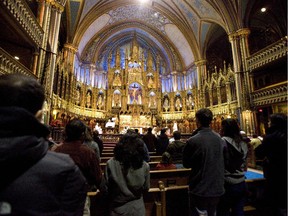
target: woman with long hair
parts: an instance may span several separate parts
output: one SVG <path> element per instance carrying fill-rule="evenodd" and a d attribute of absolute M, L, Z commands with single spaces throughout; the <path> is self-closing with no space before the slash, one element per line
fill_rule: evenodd
<path fill-rule="evenodd" d="M 114 216 L 118 215 L 125 216 L 145 216 L 145 208 L 143 198 L 143 193 L 148 191 L 150 186 L 150 173 L 149 164 L 144 161 L 144 145 L 142 140 L 135 134 L 127 133 L 120 140 L 114 149 L 114 157 L 107 162 L 105 173 L 105 178 L 110 201 L 110 216 Z"/>
<path fill-rule="evenodd" d="M 221 132 L 222 138 L 225 142 L 224 151 L 224 161 L 225 169 L 224 173 L 225 187 L 225 194 L 221 197 L 220 202 L 218 206 L 217 212 L 217 216 L 226 216 L 230 215 L 237 216 L 244 216 L 244 209 L 246 189 L 245 178 L 246 165 L 246 161 L 248 150 L 247 143 L 244 142 L 240 133 L 240 129 L 236 120 L 234 119 L 224 119 L 221 124 Z"/>

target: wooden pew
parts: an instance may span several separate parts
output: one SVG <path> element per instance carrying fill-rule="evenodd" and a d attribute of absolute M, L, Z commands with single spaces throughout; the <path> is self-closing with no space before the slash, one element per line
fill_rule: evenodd
<path fill-rule="evenodd" d="M 162 157 L 162 156 L 155 155 L 151 155 L 150 158 L 150 160 L 151 162 L 156 161 L 161 161 Z"/>
<path fill-rule="evenodd" d="M 156 162 L 151 162 L 147 163 L 150 165 L 150 170 L 155 170 L 156 166 L 159 162 L 155 161 Z M 103 161 L 102 163 L 101 161 L 100 166 L 103 172 L 105 169 L 106 165 L 106 161 L 105 164 Z"/>
<path fill-rule="evenodd" d="M 191 169 L 172 169 L 168 170 L 151 170 L 150 173 L 150 183 L 151 187 L 157 187 L 159 181 L 161 181 L 164 183 L 165 187 L 175 186 L 179 186 L 188 185 L 189 174 L 190 174 Z"/>

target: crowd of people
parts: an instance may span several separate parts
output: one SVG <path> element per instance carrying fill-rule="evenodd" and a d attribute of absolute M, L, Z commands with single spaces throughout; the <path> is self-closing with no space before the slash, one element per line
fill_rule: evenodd
<path fill-rule="evenodd" d="M 49 136 L 49 128 L 41 123 L 42 109 L 45 97 L 44 89 L 36 80 L 23 75 L 16 74 L 0 75 L 0 167 L 3 174 L 0 179 L 0 215 L 45 215 L 90 216 L 90 201 L 87 192 L 98 190 L 106 197 L 109 204 L 107 214 L 113 216 L 121 215 L 138 216 L 145 216 L 145 209 L 143 194 L 150 189 L 150 160 L 149 151 L 163 156 L 156 169 L 172 169 L 191 168 L 189 180 L 189 202 L 191 216 L 214 215 L 224 216 L 228 215 L 243 216 L 246 193 L 245 172 L 247 168 L 247 157 L 250 145 L 255 151 L 255 155 L 266 163 L 263 167 L 267 185 L 263 197 L 265 209 L 262 215 L 279 216 L 287 215 L 287 114 L 273 114 L 270 119 L 271 123 L 263 140 L 254 137 L 249 140 L 241 134 L 241 130 L 237 121 L 230 118 L 222 120 L 220 135 L 209 127 L 213 118 L 212 111 L 204 107 L 196 112 L 196 122 L 198 127 L 187 141 L 181 140 L 181 131 L 175 130 L 171 139 L 167 128 L 162 128 L 159 135 L 153 134 L 153 129 L 149 128 L 147 133 L 141 137 L 137 130 L 128 129 L 116 145 L 114 149 L 114 157 L 108 160 L 104 171 L 99 168 L 103 149 L 103 142 L 99 137 L 98 131 L 94 131 L 79 119 L 72 119 L 65 127 L 64 141 L 60 143 L 54 143 Z"/>

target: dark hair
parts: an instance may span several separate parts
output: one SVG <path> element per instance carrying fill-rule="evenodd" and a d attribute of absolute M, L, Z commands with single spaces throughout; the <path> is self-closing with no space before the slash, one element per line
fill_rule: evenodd
<path fill-rule="evenodd" d="M 282 113 L 276 113 L 271 115 L 270 114 L 271 127 L 275 129 L 283 131 L 284 129 L 286 132 L 287 128 L 287 115 L 286 115 Z"/>
<path fill-rule="evenodd" d="M 66 141 L 72 141 L 81 140 L 81 139 L 84 135 L 86 131 L 87 126 L 80 120 L 78 119 L 74 119 L 70 121 L 69 121 L 65 128 L 65 131 Z"/>
<path fill-rule="evenodd" d="M 222 125 L 222 135 L 225 136 L 229 137 L 235 140 L 237 142 L 235 143 L 240 143 L 240 142 L 242 139 L 242 137 L 240 133 L 240 129 L 238 124 L 236 120 L 231 118 L 227 118 L 227 119 L 222 120 L 221 127 Z"/>
<path fill-rule="evenodd" d="M 196 113 L 196 117 L 197 119 L 201 125 L 201 126 L 205 127 L 209 127 L 210 124 L 213 118 L 213 114 L 210 109 L 205 108 L 203 108 L 199 110 Z"/>
<path fill-rule="evenodd" d="M 38 110 L 41 110 L 42 108 L 45 97 L 44 90 L 43 88 L 37 80 L 31 77 L 25 75 L 19 74 L 6 74 L 0 76 L 0 107 L 6 107 L 10 106 L 21 107 L 33 114 L 36 114 Z"/>
<path fill-rule="evenodd" d="M 174 131 L 173 134 L 174 139 L 176 140 L 180 140 L 181 139 L 181 135 L 180 131 Z"/>
<path fill-rule="evenodd" d="M 92 141 L 93 141 L 92 133 L 92 129 L 88 126 L 86 125 L 85 135 L 85 139 L 84 137 L 85 141 L 89 142 Z"/>
<path fill-rule="evenodd" d="M 148 132 L 152 132 L 152 128 L 150 126 L 148 129 Z"/>
<path fill-rule="evenodd" d="M 170 154 L 171 153 L 165 152 L 162 154 L 161 163 L 168 164 L 172 163 L 172 158 Z"/>
<path fill-rule="evenodd" d="M 134 169 L 138 169 L 142 167 L 144 159 L 144 144 L 140 138 L 135 134 L 131 134 L 127 133 L 129 134 L 124 134 L 120 139 L 114 149 L 114 155 L 116 160 L 121 161 L 119 162 L 123 164 L 124 169 L 128 170 L 131 166 Z"/>
<path fill-rule="evenodd" d="M 99 135 L 99 131 L 98 130 L 94 130 L 92 133 L 94 140 L 96 136 L 97 138 Z"/>
<path fill-rule="evenodd" d="M 164 135 L 168 129 L 169 128 L 162 128 L 160 132 L 161 135 Z"/>

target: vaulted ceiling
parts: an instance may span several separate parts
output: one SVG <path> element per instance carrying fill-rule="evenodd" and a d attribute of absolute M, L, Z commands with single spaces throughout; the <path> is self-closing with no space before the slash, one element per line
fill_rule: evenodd
<path fill-rule="evenodd" d="M 212 43 L 224 35 L 227 43 L 228 39 L 227 34 L 256 23 L 260 26 L 265 22 L 265 17 L 260 12 L 260 8 L 267 7 L 270 13 L 281 15 L 280 17 L 285 17 L 285 8 L 287 8 L 287 4 L 286 0 L 248 0 L 235 1 L 229 0 L 129 0 L 68 0 L 66 4 L 66 8 L 62 18 L 62 33 L 65 28 L 65 35 L 59 37 L 64 41 L 73 44 L 78 50 L 77 54 L 82 61 L 94 63 L 117 47 L 132 40 L 134 33 L 137 35 L 138 43 L 142 46 L 150 49 L 155 55 L 158 54 L 170 64 L 170 71 L 175 70 L 175 58 L 181 65 L 181 69 L 185 70 L 191 66 L 196 60 L 206 59 L 206 51 Z M 269 19 L 271 23 L 277 22 L 277 18 L 274 20 Z"/>

